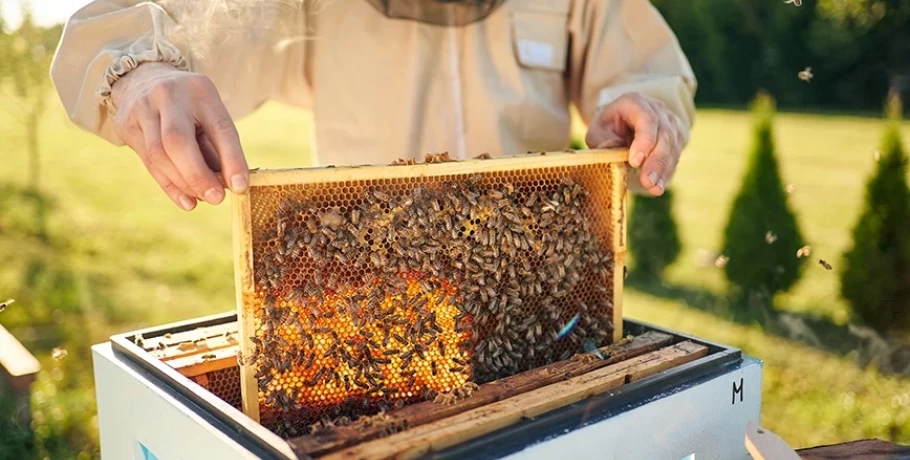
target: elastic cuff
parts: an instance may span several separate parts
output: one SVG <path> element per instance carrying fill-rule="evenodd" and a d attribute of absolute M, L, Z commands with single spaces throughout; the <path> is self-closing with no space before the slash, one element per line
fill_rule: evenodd
<path fill-rule="evenodd" d="M 117 112 L 111 97 L 112 86 L 120 79 L 143 63 L 152 62 L 162 62 L 171 64 L 178 70 L 189 71 L 190 67 L 186 58 L 180 54 L 179 50 L 171 44 L 159 41 L 154 43 L 152 48 L 141 52 L 127 53 L 115 58 L 113 63 L 106 70 L 101 84 L 96 93 L 100 99 L 101 104 L 106 107 L 111 116 Z"/>

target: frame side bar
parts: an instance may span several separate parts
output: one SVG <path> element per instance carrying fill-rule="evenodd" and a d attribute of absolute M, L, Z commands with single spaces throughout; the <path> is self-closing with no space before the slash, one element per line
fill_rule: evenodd
<path fill-rule="evenodd" d="M 241 194 L 233 194 L 232 199 L 232 212 L 234 245 L 235 277 L 239 339 L 242 356 L 246 357 L 253 356 L 253 344 L 250 338 L 254 330 L 253 315 L 247 311 L 245 299 L 254 289 L 251 231 L 250 196 L 248 191 Z M 256 422 L 260 421 L 259 407 L 258 386 L 252 367 L 244 363 L 240 366 L 242 411 Z"/>

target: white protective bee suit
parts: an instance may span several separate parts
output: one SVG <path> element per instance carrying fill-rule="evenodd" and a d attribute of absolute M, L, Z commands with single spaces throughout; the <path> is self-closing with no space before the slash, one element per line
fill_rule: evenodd
<path fill-rule="evenodd" d="M 118 145 L 122 144 L 112 125 L 111 84 L 141 63 L 160 60 L 212 78 L 234 119 L 250 113 L 267 100 L 278 100 L 314 111 L 314 140 L 321 164 L 386 164 L 398 158 L 420 158 L 424 153 L 447 151 L 455 158 L 467 158 L 484 152 L 512 154 L 533 150 L 558 150 L 567 147 L 570 139 L 569 103 L 575 103 L 587 123 L 603 105 L 628 92 L 638 92 L 660 100 L 679 117 L 686 135 L 693 121 L 696 79 L 672 32 L 649 0 L 508 0 L 483 19 L 463 26 L 441 26 L 415 20 L 389 18 L 366 0 L 160 0 L 155 2 L 131 0 L 96 0 L 77 12 L 67 24 L 51 70 L 54 83 L 72 121 Z"/>

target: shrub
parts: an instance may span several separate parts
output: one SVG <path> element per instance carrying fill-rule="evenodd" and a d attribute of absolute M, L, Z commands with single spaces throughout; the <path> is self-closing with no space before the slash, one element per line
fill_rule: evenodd
<path fill-rule="evenodd" d="M 672 192 L 668 189 L 661 197 L 654 197 L 642 195 L 634 196 L 629 219 L 629 249 L 632 255 L 634 267 L 632 272 L 645 279 L 652 280 L 660 279 L 666 267 L 673 263 L 680 253 L 681 245 L 675 220 L 672 212 L 673 200 Z"/>
<path fill-rule="evenodd" d="M 729 259 L 725 267 L 726 277 L 740 293 L 752 298 L 769 299 L 777 292 L 785 291 L 794 285 L 799 278 L 803 263 L 795 254 L 804 244 L 796 219 L 787 202 L 787 194 L 782 183 L 773 143 L 772 126 L 774 110 L 774 101 L 769 95 L 760 93 L 753 102 L 752 108 L 754 119 L 754 142 L 741 188 L 733 203 L 724 236 L 723 254 Z"/>
<path fill-rule="evenodd" d="M 900 108 L 895 96 L 890 113 L 890 118 L 883 137 L 878 163 L 866 186 L 865 199 L 866 205 L 853 230 L 854 246 L 845 253 L 841 283 L 841 293 L 849 303 L 855 316 L 881 332 L 910 330 L 910 190 L 907 183 L 908 159 L 901 145 L 899 130 Z"/>

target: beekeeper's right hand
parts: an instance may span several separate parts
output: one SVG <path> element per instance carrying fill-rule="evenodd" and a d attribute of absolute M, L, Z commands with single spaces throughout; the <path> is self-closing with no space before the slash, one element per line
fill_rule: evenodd
<path fill-rule="evenodd" d="M 131 71 L 113 85 L 111 95 L 116 111 L 114 126 L 118 136 L 137 153 L 148 171 L 174 203 L 186 211 L 194 209 L 198 199 L 216 205 L 224 200 L 226 184 L 235 194 L 245 191 L 249 182 L 249 171 L 240 143 L 238 132 L 213 82 L 205 75 L 178 70 L 166 63 L 145 63 Z"/>

